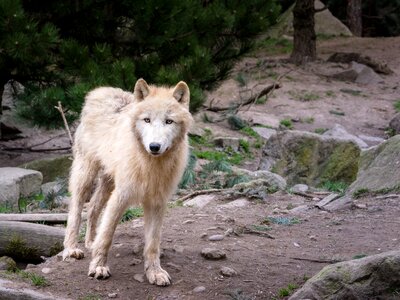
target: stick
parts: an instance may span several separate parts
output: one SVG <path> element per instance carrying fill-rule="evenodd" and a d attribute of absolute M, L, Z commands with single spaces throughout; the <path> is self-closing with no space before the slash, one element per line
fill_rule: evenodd
<path fill-rule="evenodd" d="M 45 213 L 41 214 L 39 213 L 36 213 L 32 214 L 0 214 L 0 222 L 3 221 L 9 221 L 30 222 L 43 222 L 55 224 L 58 223 L 64 223 L 67 221 L 68 215 L 67 213 Z M 82 219 L 85 220 L 86 218 L 86 213 L 82 214 Z"/>
<path fill-rule="evenodd" d="M 199 190 L 191 193 L 176 200 L 177 201 L 182 202 L 186 200 L 196 196 L 201 195 L 212 193 L 221 192 L 226 190 L 228 189 L 210 189 L 208 190 Z"/>
<path fill-rule="evenodd" d="M 308 258 L 294 257 L 290 257 L 291 259 L 303 261 L 307 261 L 319 263 L 327 263 L 332 264 L 337 263 L 343 261 L 341 260 L 337 260 L 331 259 L 333 260 L 327 259 L 312 259 Z"/>
<path fill-rule="evenodd" d="M 55 107 L 60 113 L 62 117 L 64 124 L 66 130 L 70 141 L 70 145 L 72 146 L 73 142 L 72 136 L 66 119 L 61 102 L 59 100 L 58 102 L 58 106 L 55 106 Z"/>

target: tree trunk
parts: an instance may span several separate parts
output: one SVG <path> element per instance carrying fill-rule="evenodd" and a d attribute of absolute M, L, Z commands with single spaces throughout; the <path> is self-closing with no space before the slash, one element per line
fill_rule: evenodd
<path fill-rule="evenodd" d="M 52 256 L 63 250 L 63 241 L 65 233 L 65 229 L 37 224 L 9 221 L 2 221 L 0 224 L 0 256 L 6 255 L 14 258 L 20 260 L 32 262 L 41 260 L 41 256 Z"/>
<path fill-rule="evenodd" d="M 347 23 L 350 30 L 355 36 L 357 36 L 361 37 L 362 35 L 362 0 L 348 0 L 347 9 Z"/>
<path fill-rule="evenodd" d="M 7 221 L 30 222 L 42 222 L 54 224 L 66 223 L 67 222 L 68 214 L 66 213 L 51 213 L 47 214 L 43 213 L 38 213 L 36 214 L 0 214 L 0 222 L 3 221 Z M 82 219 L 85 220 L 86 218 L 86 213 L 82 214 Z"/>
<path fill-rule="evenodd" d="M 290 60 L 297 64 L 301 64 L 312 61 L 316 60 L 316 37 L 314 25 L 315 25 L 314 17 L 315 11 L 314 4 L 314 0 L 297 0 L 293 10 L 294 45 Z"/>

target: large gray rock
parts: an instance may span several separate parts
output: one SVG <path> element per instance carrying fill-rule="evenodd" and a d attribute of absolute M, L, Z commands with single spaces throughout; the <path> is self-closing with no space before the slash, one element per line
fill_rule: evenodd
<path fill-rule="evenodd" d="M 250 170 L 233 167 L 232 170 L 235 174 L 239 175 L 243 175 L 247 176 L 251 180 L 263 179 L 264 180 L 272 187 L 277 190 L 285 190 L 287 186 L 286 180 L 281 176 L 278 174 L 276 174 L 266 170 L 250 171 Z"/>
<path fill-rule="evenodd" d="M 292 130 L 294 131 L 282 131 L 271 137 L 263 150 L 263 167 L 284 177 L 289 185 L 300 183 L 316 186 L 327 181 L 341 181 L 350 184 L 356 179 L 360 149 L 354 142 L 330 137 L 325 137 L 317 134 L 306 132 Z"/>
<path fill-rule="evenodd" d="M 339 124 L 335 124 L 334 127 L 323 133 L 322 135 L 325 136 L 346 140 L 353 141 L 361 148 L 368 148 L 368 144 L 365 142 L 360 138 L 347 132 L 347 131 L 343 126 Z"/>
<path fill-rule="evenodd" d="M 312 300 L 323 299 L 327 300 L 340 299 L 352 299 L 356 300 L 371 299 L 398 299 L 395 295 L 395 291 L 400 285 L 400 251 L 392 251 L 360 259 L 343 262 L 327 266 L 316 275 L 306 282 L 304 286 L 288 299 L 293 300 L 308 299 Z"/>
<path fill-rule="evenodd" d="M 9 167 L 0 168 L 0 203 L 7 203 L 13 206 L 17 204 L 19 198 L 24 197 L 28 197 L 35 194 L 40 192 L 40 190 L 43 178 L 42 174 L 38 171 L 19 168 Z"/>
<path fill-rule="evenodd" d="M 350 64 L 349 69 L 345 70 L 345 71 L 334 74 L 331 77 L 338 80 L 353 82 L 366 85 L 369 84 L 375 84 L 382 81 L 382 78 L 371 68 L 365 65 L 352 61 Z"/>
<path fill-rule="evenodd" d="M 373 148 L 364 151 L 361 155 L 358 175 L 357 176 L 357 180 L 348 188 L 348 194 L 353 195 L 353 196 L 362 193 L 382 193 L 400 190 L 400 135 L 396 135 L 383 143 Z"/>

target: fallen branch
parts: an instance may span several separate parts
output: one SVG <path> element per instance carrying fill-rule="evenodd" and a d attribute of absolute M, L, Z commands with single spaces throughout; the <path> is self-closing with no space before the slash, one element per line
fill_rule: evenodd
<path fill-rule="evenodd" d="M 64 124 L 66 130 L 70 141 L 70 145 L 74 144 L 73 143 L 73 139 L 70 131 L 69 126 L 64 113 L 62 105 L 60 101 L 58 101 L 58 106 L 55 106 L 55 107 L 60 113 L 62 117 Z"/>
<path fill-rule="evenodd" d="M 66 213 L 47 213 L 39 214 L 41 213 L 38 213 L 34 214 L 0 214 L 0 222 L 3 221 L 8 221 L 29 222 L 42 222 L 54 224 L 67 222 L 68 214 Z M 82 214 L 82 219 L 85 220 L 86 218 L 86 214 Z"/>
<path fill-rule="evenodd" d="M 8 147 L 2 148 L 2 151 L 13 151 L 32 152 L 46 152 L 57 151 L 70 150 L 71 148 L 71 146 L 66 147 L 52 148 L 33 149 L 34 146 L 30 147 Z"/>
<path fill-rule="evenodd" d="M 264 231 L 259 231 L 245 225 L 237 225 L 235 229 L 233 231 L 236 235 L 245 234 L 253 234 L 265 237 L 272 239 L 275 239 L 275 237 Z"/>
<path fill-rule="evenodd" d="M 309 258 L 293 257 L 289 257 L 294 260 L 307 261 L 319 263 L 327 263 L 332 264 L 340 262 L 342 262 L 342 260 L 326 259 L 313 259 Z"/>
<path fill-rule="evenodd" d="M 209 189 L 207 190 L 198 190 L 180 198 L 175 201 L 180 202 L 182 202 L 199 195 L 202 195 L 211 193 L 215 193 L 225 191 L 228 189 Z"/>

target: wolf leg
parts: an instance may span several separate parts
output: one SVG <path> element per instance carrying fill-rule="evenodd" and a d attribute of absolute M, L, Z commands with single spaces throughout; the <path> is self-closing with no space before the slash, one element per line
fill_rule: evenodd
<path fill-rule="evenodd" d="M 87 249 L 90 249 L 95 238 L 98 221 L 98 219 L 106 203 L 110 196 L 112 191 L 114 188 L 114 184 L 112 179 L 107 175 L 103 174 L 99 179 L 99 183 L 94 194 L 93 195 L 90 201 L 90 207 L 88 211 L 87 218 L 87 225 L 85 241 L 85 245 Z"/>
<path fill-rule="evenodd" d="M 89 160 L 80 156 L 78 153 L 74 159 L 71 171 L 70 182 L 71 200 L 69 208 L 69 212 L 65 237 L 64 242 L 63 260 L 69 257 L 74 257 L 78 259 L 82 259 L 84 255 L 83 251 L 77 248 L 78 237 L 81 220 L 81 214 L 84 203 L 89 200 L 94 182 L 99 168 L 97 162 Z"/>
<path fill-rule="evenodd" d="M 116 227 L 121 219 L 124 212 L 128 205 L 128 198 L 123 196 L 123 194 L 117 189 L 115 189 L 110 198 L 107 204 L 99 227 L 98 226 L 97 234 L 92 246 L 92 259 L 89 268 L 88 275 L 97 279 L 105 279 L 112 275 L 107 264 L 107 259 L 108 253 Z"/>
<path fill-rule="evenodd" d="M 160 249 L 161 229 L 165 210 L 166 206 L 166 203 L 157 204 L 151 203 L 147 203 L 145 200 L 144 204 L 145 238 L 144 258 L 145 262 L 144 267 L 146 275 L 150 283 L 162 286 L 170 285 L 171 279 L 169 275 L 165 270 L 161 268 L 160 263 Z"/>

